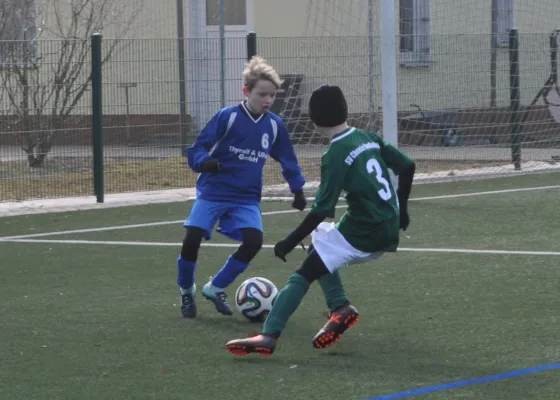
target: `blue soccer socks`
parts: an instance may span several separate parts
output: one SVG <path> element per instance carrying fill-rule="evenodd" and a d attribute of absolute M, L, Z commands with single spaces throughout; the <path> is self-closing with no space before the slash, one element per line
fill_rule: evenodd
<path fill-rule="evenodd" d="M 243 273 L 247 268 L 249 264 L 241 262 L 232 256 L 229 256 L 226 262 L 222 268 L 218 272 L 214 277 L 211 282 L 212 286 L 216 288 L 220 288 L 222 291 L 233 283 L 239 275 Z"/>
<path fill-rule="evenodd" d="M 196 262 L 188 261 L 184 260 L 180 255 L 177 260 L 178 272 L 177 283 L 182 290 L 181 293 L 184 294 L 188 293 L 192 290 L 194 283 L 194 277 L 196 265 Z"/>

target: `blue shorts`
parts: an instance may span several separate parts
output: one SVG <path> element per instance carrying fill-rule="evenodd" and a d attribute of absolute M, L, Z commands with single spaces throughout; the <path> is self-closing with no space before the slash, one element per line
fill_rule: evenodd
<path fill-rule="evenodd" d="M 217 222 L 219 222 L 217 231 L 231 239 L 237 241 L 242 241 L 242 235 L 240 229 L 247 228 L 253 228 L 263 232 L 261 212 L 259 205 L 242 205 L 225 202 L 219 202 L 200 199 L 197 199 L 192 206 L 190 214 L 184 223 L 185 227 L 191 226 L 200 228 L 205 230 L 205 239 L 210 240 L 212 231 Z"/>

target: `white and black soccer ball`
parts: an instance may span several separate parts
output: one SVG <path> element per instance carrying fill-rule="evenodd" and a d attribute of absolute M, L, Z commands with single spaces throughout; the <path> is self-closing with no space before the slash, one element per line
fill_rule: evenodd
<path fill-rule="evenodd" d="M 270 280 L 260 277 L 252 277 L 245 280 L 237 289 L 235 295 L 235 303 L 239 312 L 251 322 L 261 322 L 265 320 L 271 309 L 278 295 L 278 289 Z"/>

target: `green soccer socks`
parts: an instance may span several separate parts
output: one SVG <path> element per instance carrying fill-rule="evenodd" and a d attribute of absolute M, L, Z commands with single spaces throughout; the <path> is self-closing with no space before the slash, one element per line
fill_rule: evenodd
<path fill-rule="evenodd" d="M 272 309 L 266 319 L 264 325 L 262 333 L 266 335 L 276 336 L 276 337 L 280 335 L 291 315 L 295 312 L 309 288 L 309 282 L 301 275 L 297 273 L 293 273 L 288 279 L 284 288 L 280 291 Z"/>
<path fill-rule="evenodd" d="M 345 292 L 342 284 L 340 275 L 338 271 L 333 272 L 335 273 L 330 273 L 320 278 L 318 282 L 323 292 L 326 302 L 327 306 L 331 311 L 337 309 L 342 306 L 349 302 L 349 301 Z"/>

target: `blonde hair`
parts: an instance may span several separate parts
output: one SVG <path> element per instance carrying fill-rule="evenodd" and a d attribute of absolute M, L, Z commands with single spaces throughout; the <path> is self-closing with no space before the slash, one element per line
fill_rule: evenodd
<path fill-rule="evenodd" d="M 253 56 L 250 61 L 246 65 L 243 74 L 244 85 L 247 87 L 249 91 L 253 89 L 256 84 L 259 80 L 267 80 L 274 84 L 278 90 L 282 86 L 282 81 L 274 68 L 261 56 Z"/>

